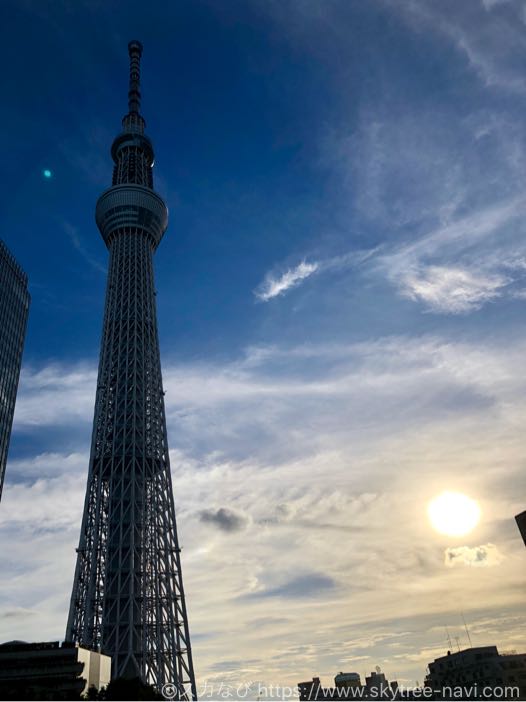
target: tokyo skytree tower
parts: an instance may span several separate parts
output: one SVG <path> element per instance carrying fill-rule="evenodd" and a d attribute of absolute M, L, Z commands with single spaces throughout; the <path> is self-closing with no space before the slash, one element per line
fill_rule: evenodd
<path fill-rule="evenodd" d="M 171 683 L 175 698 L 197 699 L 176 524 L 168 450 L 154 288 L 153 256 L 168 225 L 168 212 L 164 201 L 154 192 L 152 172 L 154 154 L 140 111 L 140 60 L 143 48 L 137 40 L 129 43 L 130 73 L 127 114 L 122 121 L 122 132 L 115 138 L 110 152 L 114 162 L 112 186 L 101 195 L 96 205 L 96 222 L 109 252 L 109 266 L 87 488 L 66 636 L 67 640 L 112 656 L 112 676 L 137 677 L 161 689 Z"/>

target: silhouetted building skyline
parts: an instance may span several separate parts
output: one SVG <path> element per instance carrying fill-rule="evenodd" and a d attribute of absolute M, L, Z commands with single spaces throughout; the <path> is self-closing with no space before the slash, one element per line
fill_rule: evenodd
<path fill-rule="evenodd" d="M 340 672 L 334 677 L 334 687 L 323 687 L 319 677 L 315 677 L 310 681 L 298 683 L 299 697 L 301 701 L 311 700 L 316 701 L 366 699 L 391 699 L 395 697 L 398 686 L 397 681 L 389 682 L 378 667 L 376 671 L 372 671 L 370 675 L 365 677 L 365 684 L 362 684 L 360 675 L 355 672 L 346 673 Z"/>
<path fill-rule="evenodd" d="M 324 687 L 319 677 L 315 677 L 310 681 L 298 683 L 299 700 L 304 701 L 395 699 L 399 700 L 512 699 L 526 700 L 526 653 L 507 652 L 499 653 L 497 646 L 473 647 L 455 652 L 449 651 L 428 664 L 424 685 L 413 687 L 400 684 L 396 681 L 389 681 L 378 667 L 366 677 L 363 685 L 359 673 L 339 673 L 334 680 L 334 687 Z"/>
<path fill-rule="evenodd" d="M 92 687 L 99 690 L 109 684 L 111 672 L 111 661 L 109 657 L 71 644 L 55 642 L 28 643 L 20 641 L 12 641 L 0 645 L 0 699 L 42 699 L 65 700 L 78 699 Z"/>
<path fill-rule="evenodd" d="M 0 239 L 0 500 L 1 500 L 14 413 L 30 302 L 30 296 L 28 290 L 28 278 L 5 244 Z"/>
<path fill-rule="evenodd" d="M 431 688 L 434 692 L 434 699 L 445 699 L 456 698 L 454 694 L 450 695 L 450 688 L 465 689 L 464 697 L 473 699 L 482 698 L 488 699 L 488 693 L 483 690 L 519 687 L 519 697 L 508 695 L 507 699 L 523 699 L 526 694 L 526 654 L 508 653 L 499 653 L 496 645 L 490 646 L 474 647 L 454 652 L 448 651 L 447 655 L 437 658 L 428 665 L 429 672 L 425 680 L 425 686 Z M 505 698 L 499 691 L 498 698 Z"/>

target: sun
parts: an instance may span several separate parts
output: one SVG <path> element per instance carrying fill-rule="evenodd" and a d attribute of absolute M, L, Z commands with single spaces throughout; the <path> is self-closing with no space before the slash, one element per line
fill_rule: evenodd
<path fill-rule="evenodd" d="M 432 526 L 437 532 L 449 536 L 458 537 L 463 536 L 471 532 L 477 525 L 480 519 L 481 511 L 479 505 L 476 501 L 465 495 L 457 492 L 445 491 L 430 501 L 427 511 L 430 522 Z"/>

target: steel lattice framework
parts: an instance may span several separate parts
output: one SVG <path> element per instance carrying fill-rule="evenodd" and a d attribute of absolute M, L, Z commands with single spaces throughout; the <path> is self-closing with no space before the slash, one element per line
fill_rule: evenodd
<path fill-rule="evenodd" d="M 135 41 L 129 43 L 130 67 L 129 113 L 123 118 L 123 130 L 111 146 L 114 163 L 113 184 L 98 200 L 95 219 L 110 253 L 109 269 L 88 481 L 66 639 L 112 656 L 112 676 L 138 677 L 159 688 L 172 683 L 176 697 L 196 700 L 196 694 L 170 470 L 155 304 L 153 255 L 167 227 L 167 207 L 152 188 L 153 146 L 144 133 L 145 123 L 140 113 L 139 71 L 142 45 Z"/>
<path fill-rule="evenodd" d="M 30 296 L 27 288 L 28 284 L 27 276 L 20 267 L 4 243 L 0 239 L 0 500 L 1 498 L 8 450 L 15 407 L 23 349 L 30 302 Z"/>

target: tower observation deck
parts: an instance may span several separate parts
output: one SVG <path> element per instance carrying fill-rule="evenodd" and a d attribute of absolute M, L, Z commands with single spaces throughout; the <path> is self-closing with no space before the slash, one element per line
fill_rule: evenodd
<path fill-rule="evenodd" d="M 140 75 L 141 43 L 133 41 L 129 43 L 130 69 L 128 112 L 122 120 L 122 132 L 115 138 L 110 152 L 114 162 L 112 186 L 101 195 L 96 205 L 96 222 L 109 252 L 109 266 L 87 488 L 68 620 L 66 639 L 112 656 L 112 677 L 138 677 L 160 689 L 169 684 L 176 699 L 196 699 L 196 692 L 169 461 L 155 302 L 153 256 L 168 225 L 168 213 L 164 201 L 153 191 L 153 146 L 144 132 L 146 123 L 140 113 Z"/>

